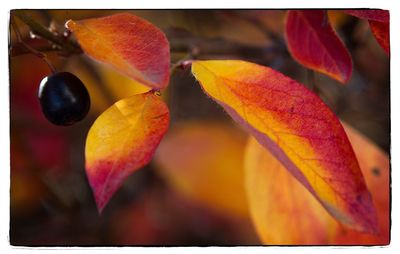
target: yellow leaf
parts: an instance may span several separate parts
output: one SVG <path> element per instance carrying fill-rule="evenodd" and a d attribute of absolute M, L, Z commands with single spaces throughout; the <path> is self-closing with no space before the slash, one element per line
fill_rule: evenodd
<path fill-rule="evenodd" d="M 172 129 L 166 136 L 161 143 L 154 158 L 158 166 L 158 170 L 170 184 L 172 188 L 183 194 L 190 199 L 195 200 L 216 211 L 229 216 L 246 217 L 248 216 L 247 202 L 244 189 L 243 160 L 243 156 L 245 141 L 245 135 L 238 130 L 228 125 L 205 122 L 192 123 L 182 124 Z"/>
<path fill-rule="evenodd" d="M 239 60 L 215 60 L 213 61 L 193 61 L 192 66 L 192 72 L 201 85 L 205 92 L 224 108 L 230 116 L 252 135 L 267 149 L 310 191 L 332 216 L 348 226 L 360 231 L 373 232 L 377 229 L 376 213 L 362 174 L 355 156 L 344 130 L 335 114 L 326 106 L 320 98 L 304 86 L 276 71 L 270 68 Z"/>
<path fill-rule="evenodd" d="M 252 138 L 248 142 L 245 159 L 245 165 L 246 187 L 251 215 L 256 229 L 260 238 L 264 244 L 285 245 L 327 244 L 334 245 L 350 244 L 355 245 L 366 245 L 389 244 L 389 161 L 388 156 L 371 142 L 349 126 L 343 124 L 354 149 L 362 171 L 366 179 L 368 187 L 371 192 L 374 204 L 377 209 L 379 226 L 378 235 L 362 233 L 348 229 L 337 223 L 323 208 L 316 200 L 285 168 L 275 157 Z"/>
<path fill-rule="evenodd" d="M 85 150 L 86 166 L 86 172 L 100 213 L 109 200 L 122 183 L 125 178 L 131 173 L 146 165 L 150 161 L 155 150 L 168 128 L 169 122 L 169 115 L 168 108 L 160 98 L 150 93 L 137 95 L 118 101 L 101 115 L 100 115 L 91 128 L 87 137 Z"/>

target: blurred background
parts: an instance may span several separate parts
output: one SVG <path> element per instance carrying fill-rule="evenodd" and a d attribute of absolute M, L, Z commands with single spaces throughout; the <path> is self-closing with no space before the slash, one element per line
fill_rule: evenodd
<path fill-rule="evenodd" d="M 85 173 L 84 162 L 84 148 L 86 135 L 92 123 L 106 109 L 118 100 L 147 90 L 146 88 L 81 54 L 61 55 L 47 41 L 31 33 L 28 27 L 11 13 L 11 17 L 20 31 L 25 42 L 46 54 L 58 71 L 69 71 L 79 77 L 89 90 L 92 104 L 89 114 L 82 122 L 69 127 L 60 127 L 50 124 L 41 113 L 37 92 L 40 81 L 52 72 L 43 60 L 24 51 L 10 26 L 10 78 L 11 166 L 10 241 L 12 245 L 45 246 L 172 245 L 256 245 L 261 244 L 250 221 L 243 183 L 242 162 L 246 136 L 220 107 L 203 93 L 188 69 L 176 69 L 172 74 L 169 87 L 161 93 L 171 112 L 171 127 L 150 164 L 130 176 L 99 217 Z M 351 80 L 347 85 L 343 85 L 321 74 L 312 74 L 292 59 L 287 51 L 283 35 L 285 10 L 142 10 L 138 11 L 124 10 L 26 10 L 26 14 L 55 33 L 64 33 L 66 20 L 99 17 L 121 12 L 129 12 L 146 19 L 164 31 L 170 41 L 172 64 L 190 55 L 198 59 L 241 59 L 269 66 L 311 88 L 314 77 L 320 96 L 340 118 L 369 138 L 388 154 L 390 149 L 390 85 L 389 58 L 372 35 L 367 21 L 344 14 L 337 10 L 328 11 L 330 20 L 352 55 L 354 68 Z"/>

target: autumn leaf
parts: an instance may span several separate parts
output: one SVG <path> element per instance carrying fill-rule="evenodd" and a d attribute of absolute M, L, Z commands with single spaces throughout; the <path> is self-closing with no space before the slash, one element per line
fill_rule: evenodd
<path fill-rule="evenodd" d="M 385 10 L 344 10 L 344 12 L 348 14 L 359 18 L 366 19 L 374 21 L 383 22 L 389 22 L 389 11 Z"/>
<path fill-rule="evenodd" d="M 100 213 L 127 176 L 131 173 L 146 165 L 150 161 L 155 150 L 168 128 L 169 122 L 169 115 L 168 108 L 161 99 L 150 92 L 148 93 L 135 95 L 119 101 L 112 106 L 99 116 L 91 128 L 87 136 L 85 152 L 86 164 L 86 171 L 90 185 L 93 191 L 97 206 Z"/>
<path fill-rule="evenodd" d="M 255 227 L 261 240 L 264 244 L 281 245 L 320 245 L 327 244 L 333 236 L 333 232 L 332 227 L 336 226 L 335 221 L 320 204 L 285 168 L 274 156 L 253 138 L 250 138 L 246 149 L 245 162 L 246 190 L 247 188 L 249 207 Z"/>
<path fill-rule="evenodd" d="M 122 99 L 132 95 L 144 93 L 151 91 L 149 87 L 142 84 L 125 76 L 120 74 L 112 69 L 108 68 L 104 65 L 94 65 L 95 68 L 97 68 L 99 75 L 104 81 L 106 87 L 110 93 L 114 98 Z M 118 83 L 120 85 L 114 85 Z"/>
<path fill-rule="evenodd" d="M 93 69 L 89 68 L 89 65 L 86 65 L 81 56 L 77 57 L 72 57 L 67 61 L 63 70 L 69 72 L 74 73 L 85 85 L 89 93 L 91 102 L 90 111 L 97 115 L 107 109 L 115 100 L 108 99 L 107 96 L 109 94 L 102 93 L 101 89 L 103 84 L 99 84 L 99 79 L 97 79 L 97 72 L 94 72 Z"/>
<path fill-rule="evenodd" d="M 235 216 L 239 218 L 249 218 L 247 201 L 244 187 L 243 158 L 244 147 L 246 140 L 246 135 L 238 129 L 228 125 L 209 122 L 194 122 L 178 125 L 171 129 L 162 141 L 155 155 L 154 160 L 157 166 L 158 171 L 167 181 L 173 189 L 184 196 L 201 204 L 222 215 Z"/>
<path fill-rule="evenodd" d="M 290 10 L 287 14 L 285 33 L 286 40 L 288 49 L 294 59 L 306 67 L 325 74 L 342 83 L 347 83 L 351 76 L 352 70 L 352 62 L 350 54 L 329 23 L 328 17 L 323 10 Z"/>
<path fill-rule="evenodd" d="M 283 164 L 321 203 L 329 213 L 346 225 L 360 231 L 371 232 L 376 232 L 376 216 L 372 201 L 353 151 L 341 124 L 333 112 L 324 104 L 320 98 L 300 84 L 293 80 L 270 68 L 242 61 L 228 60 L 194 61 L 192 65 L 192 72 L 206 93 L 222 106 L 230 116 L 249 132 Z"/>
<path fill-rule="evenodd" d="M 387 54 L 389 54 L 390 50 L 390 40 L 389 36 L 390 32 L 390 27 L 389 23 L 380 22 L 376 21 L 369 20 L 370 27 L 373 34 L 377 41 Z"/>
<path fill-rule="evenodd" d="M 327 13 L 328 14 L 329 22 L 334 30 L 338 29 L 339 28 L 344 25 L 348 21 L 349 17 L 349 16 L 344 13 L 343 11 L 335 10 L 328 10 Z"/>
<path fill-rule="evenodd" d="M 345 129 L 357 156 L 360 166 L 372 195 L 373 200 L 378 213 L 379 231 L 377 235 L 362 233 L 341 226 L 330 216 L 316 200 L 285 168 L 276 158 L 253 138 L 249 139 L 245 157 L 245 165 L 246 187 L 250 209 L 254 225 L 263 244 L 314 245 L 324 245 L 328 244 L 341 245 L 345 244 L 360 245 L 366 245 L 389 244 L 389 163 L 388 156 L 358 132 L 344 124 Z"/>
<path fill-rule="evenodd" d="M 122 13 L 100 18 L 87 19 L 78 21 L 69 20 L 66 24 L 67 28 L 73 32 L 82 48 L 86 54 L 99 61 L 107 64 L 113 67 L 120 72 L 141 83 L 155 89 L 160 89 L 164 88 L 168 85 L 169 77 L 169 69 L 170 61 L 169 44 L 167 39 L 163 32 L 147 21 L 131 14 Z"/>

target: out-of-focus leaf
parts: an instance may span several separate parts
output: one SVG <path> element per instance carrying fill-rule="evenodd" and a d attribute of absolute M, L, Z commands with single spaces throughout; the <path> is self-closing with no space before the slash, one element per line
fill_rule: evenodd
<path fill-rule="evenodd" d="M 97 206 L 100 213 L 109 200 L 122 183 L 125 178 L 131 173 L 147 164 L 150 160 L 161 139 L 167 130 L 169 123 L 169 114 L 167 106 L 161 99 L 149 92 L 149 93 L 136 95 L 119 101 L 99 116 L 91 128 L 87 136 L 85 152 L 86 162 L 86 171 L 90 185 L 93 191 Z"/>
<path fill-rule="evenodd" d="M 24 173 L 20 172 L 12 172 L 10 180 L 11 179 L 12 183 L 10 187 L 10 204 L 12 211 L 13 209 L 14 216 L 22 214 L 28 214 L 36 209 L 40 208 L 41 202 L 47 194 L 45 189 L 42 183 L 29 172 Z"/>
<path fill-rule="evenodd" d="M 83 82 L 88 91 L 90 96 L 91 104 L 90 111 L 95 113 L 97 115 L 105 110 L 112 105 L 113 101 L 107 97 L 106 93 L 107 89 L 102 90 L 101 88 L 107 84 L 103 83 L 100 84 L 101 80 L 98 79 L 96 75 L 101 73 L 97 68 L 92 69 L 87 65 L 84 64 L 84 59 L 80 56 L 69 57 L 68 61 L 63 70 L 73 73 Z M 115 82 L 115 83 L 110 84 L 110 87 L 120 87 L 120 84 Z M 103 68 L 106 69 L 111 69 L 109 68 Z"/>
<path fill-rule="evenodd" d="M 390 32 L 390 28 L 389 23 L 381 22 L 370 20 L 369 21 L 370 27 L 373 34 L 377 41 L 387 54 L 389 54 L 390 50 L 390 35 L 389 37 Z"/>
<path fill-rule="evenodd" d="M 174 189 L 188 197 L 201 203 L 215 211 L 225 215 L 231 215 L 244 217 L 248 217 L 247 201 L 245 197 L 243 167 L 243 155 L 246 138 L 244 133 L 228 125 L 204 122 L 200 123 L 196 122 L 179 125 L 170 131 L 163 140 L 160 145 L 155 156 L 155 162 L 157 163 L 159 171 Z"/>
<path fill-rule="evenodd" d="M 341 125 L 335 114 L 325 105 L 319 97 L 297 82 L 270 68 L 242 61 L 227 60 L 215 61 L 196 61 L 192 63 L 192 72 L 207 94 L 222 106 L 230 116 L 247 130 L 285 166 L 321 203 L 332 215 L 343 223 L 359 231 L 372 232 L 376 231 L 376 214 L 363 177 L 351 146 Z"/>
<path fill-rule="evenodd" d="M 147 92 L 151 89 L 146 86 L 119 73 L 103 65 L 95 65 L 97 68 L 100 76 L 104 82 L 108 90 L 114 98 L 122 99 L 133 95 Z"/>
<path fill-rule="evenodd" d="M 327 244 L 330 236 L 328 230 L 337 224 L 334 220 L 319 203 L 285 168 L 277 159 L 253 138 L 250 138 L 246 149 L 245 164 L 246 186 L 248 197 L 249 207 L 255 227 L 262 242 L 265 244 L 288 245 Z"/>
<path fill-rule="evenodd" d="M 51 74 L 51 71 L 43 60 L 31 54 L 27 54 L 16 57 L 12 57 L 10 63 L 10 83 L 12 84 L 10 87 L 10 103 L 11 117 L 13 118 L 26 116 L 38 122 L 43 123 L 48 122 L 42 113 L 37 95 L 38 88 L 40 83 L 43 78 Z M 35 69 L 31 67 L 35 65 Z"/>
<path fill-rule="evenodd" d="M 97 18 L 74 21 L 71 20 L 66 23 L 67 28 L 73 32 L 84 51 L 88 55 L 99 61 L 106 63 L 112 66 L 122 73 L 152 88 L 159 89 L 167 87 L 169 79 L 169 67 L 170 63 L 169 44 L 167 39 L 163 32 L 153 25 L 145 20 L 131 14 L 125 14 L 124 13 L 101 18 Z"/>
<path fill-rule="evenodd" d="M 385 10 L 345 10 L 344 12 L 348 14 L 356 17 L 370 20 L 374 21 L 383 22 L 389 22 L 389 11 Z"/>
<path fill-rule="evenodd" d="M 68 140 L 65 132 L 49 129 L 32 129 L 21 134 L 25 137 L 24 138 L 25 144 L 30 154 L 40 166 L 50 174 L 59 174 L 64 171 L 68 161 L 68 157 L 64 155 L 68 152 Z"/>
<path fill-rule="evenodd" d="M 71 72 L 78 76 L 86 86 L 90 95 L 91 101 L 91 110 L 94 112 L 102 112 L 118 100 L 138 94 L 148 92 L 150 88 L 126 76 L 119 73 L 111 68 L 109 68 L 103 64 L 95 62 L 84 64 L 85 59 L 81 57 L 71 57 L 63 70 Z"/>
<path fill-rule="evenodd" d="M 329 21 L 333 28 L 335 29 L 343 25 L 349 18 L 349 16 L 344 13 L 342 12 L 344 11 L 336 10 L 328 10 L 328 13 Z"/>
<path fill-rule="evenodd" d="M 43 185 L 35 175 L 35 171 L 32 168 L 32 162 L 29 160 L 21 147 L 12 139 L 15 142 L 11 142 L 10 147 L 10 205 L 14 216 L 21 214 L 29 213 L 40 207 L 40 202 L 47 194 Z"/>
<path fill-rule="evenodd" d="M 342 227 L 338 229 L 333 244 L 347 244 L 384 245 L 389 244 L 390 234 L 390 186 L 389 184 L 390 180 L 389 176 L 390 164 L 388 155 L 359 132 L 348 125 L 344 124 L 345 129 L 354 150 L 367 184 L 368 188 L 371 192 L 373 201 L 377 211 L 379 228 L 377 235 L 359 233 L 359 232 Z"/>
<path fill-rule="evenodd" d="M 342 244 L 365 245 L 389 244 L 389 161 L 386 154 L 355 130 L 344 124 L 345 129 L 354 149 L 362 171 L 366 179 L 368 187 L 372 194 L 373 201 L 378 212 L 379 230 L 379 235 L 367 234 L 348 229 L 337 223 L 323 208 L 308 191 L 291 176 L 284 167 L 270 152 L 266 150 L 254 139 L 249 140 L 246 151 L 245 162 L 246 187 L 251 215 L 259 236 L 264 244 L 287 244 L 291 245 L 318 244 L 329 244 L 338 245 Z"/>
<path fill-rule="evenodd" d="M 108 233 L 111 237 L 113 243 L 120 245 L 190 245 L 196 244 L 207 245 L 215 244 L 217 238 L 222 238 L 225 245 L 231 245 L 240 244 L 249 245 L 260 244 L 249 217 L 246 218 L 226 216 L 231 214 L 222 214 L 217 212 L 206 205 L 198 202 L 198 200 L 184 195 L 177 189 L 163 184 L 156 183 L 148 186 L 144 192 L 134 201 L 130 202 L 128 206 L 120 206 L 112 212 L 111 218 L 107 219 L 108 223 L 111 227 Z M 221 181 L 221 185 L 225 184 Z M 209 171 L 206 173 L 213 173 Z"/>
<path fill-rule="evenodd" d="M 170 212 L 169 210 L 155 210 L 158 208 L 164 209 L 161 198 L 155 195 L 155 192 L 151 189 L 147 189 L 147 191 L 141 199 L 133 203 L 128 206 L 118 210 L 110 217 L 111 227 L 110 234 L 117 245 L 158 245 L 166 243 L 167 245 L 170 240 L 169 238 L 174 235 L 168 229 L 169 223 L 165 221 L 165 217 L 159 215 L 158 213 L 164 215 Z"/>
<path fill-rule="evenodd" d="M 287 47 L 293 58 L 301 64 L 309 68 L 325 74 L 343 83 L 347 83 L 351 76 L 352 70 L 352 62 L 350 54 L 329 23 L 328 17 L 323 10 L 290 10 L 287 14 L 285 33 L 286 37 Z"/>

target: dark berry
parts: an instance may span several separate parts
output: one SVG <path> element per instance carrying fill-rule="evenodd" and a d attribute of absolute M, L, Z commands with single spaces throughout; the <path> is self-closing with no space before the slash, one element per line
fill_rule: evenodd
<path fill-rule="evenodd" d="M 90 99 L 89 94 L 86 88 L 79 78 L 68 72 L 59 72 L 46 77 L 41 81 L 38 93 L 42 111 L 47 119 L 52 123 L 56 125 L 62 125 L 66 126 L 71 125 L 83 119 L 88 113 L 90 106 Z"/>

